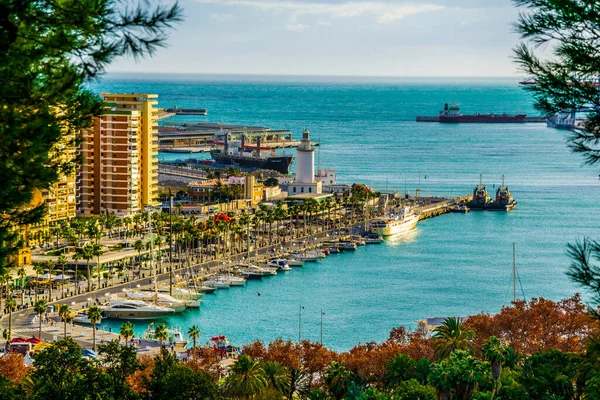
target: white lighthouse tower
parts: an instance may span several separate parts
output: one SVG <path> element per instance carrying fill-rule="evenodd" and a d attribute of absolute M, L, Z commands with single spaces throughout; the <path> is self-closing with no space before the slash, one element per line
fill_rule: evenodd
<path fill-rule="evenodd" d="M 304 129 L 302 140 L 297 149 L 296 170 L 296 176 L 295 181 L 298 183 L 314 183 L 314 149 L 311 145 L 310 138 L 310 133 L 308 129 Z"/>
<path fill-rule="evenodd" d="M 322 193 L 322 182 L 315 180 L 314 156 L 314 149 L 311 144 L 309 129 L 304 129 L 302 140 L 297 149 L 295 182 L 289 184 L 289 191 L 291 195 L 306 193 Z"/>

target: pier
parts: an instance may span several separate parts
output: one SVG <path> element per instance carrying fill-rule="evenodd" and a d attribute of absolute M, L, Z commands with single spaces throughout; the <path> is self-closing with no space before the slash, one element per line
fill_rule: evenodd
<path fill-rule="evenodd" d="M 523 122 L 526 123 L 546 123 L 546 117 L 540 116 L 533 116 L 531 117 L 525 117 Z M 439 122 L 439 116 L 416 116 L 416 122 Z M 465 123 L 469 123 L 467 122 L 462 122 Z"/>

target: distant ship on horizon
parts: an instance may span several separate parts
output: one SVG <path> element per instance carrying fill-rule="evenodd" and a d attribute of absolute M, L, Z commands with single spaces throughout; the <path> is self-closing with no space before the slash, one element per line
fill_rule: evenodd
<path fill-rule="evenodd" d="M 461 114 L 459 105 L 452 101 L 449 106 L 447 102 L 444 106 L 444 110 L 440 111 L 438 119 L 440 123 L 524 123 L 527 114 L 508 114 L 504 113 L 500 114 L 491 113 L 481 114 L 469 114 L 465 115 Z"/>

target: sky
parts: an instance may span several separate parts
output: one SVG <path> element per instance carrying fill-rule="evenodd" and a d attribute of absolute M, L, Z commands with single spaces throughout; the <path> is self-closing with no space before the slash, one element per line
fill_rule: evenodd
<path fill-rule="evenodd" d="M 374 1 L 314 0 L 180 0 L 185 19 L 170 32 L 167 47 L 158 50 L 154 57 L 136 62 L 131 59 L 119 59 L 109 68 L 109 72 L 185 73 L 294 75 L 377 76 L 520 76 L 516 65 L 511 60 L 512 49 L 520 40 L 510 24 L 517 19 L 518 12 L 510 0 L 378 0 Z"/>

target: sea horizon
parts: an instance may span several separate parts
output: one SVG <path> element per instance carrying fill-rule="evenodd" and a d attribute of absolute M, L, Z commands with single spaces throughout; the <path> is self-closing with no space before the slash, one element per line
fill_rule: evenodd
<path fill-rule="evenodd" d="M 195 73 L 163 72 L 149 72 L 121 71 L 119 72 L 106 72 L 99 76 L 97 80 L 126 78 L 135 81 L 150 79 L 169 80 L 177 81 L 186 80 L 194 82 L 263 82 L 276 83 L 280 82 L 287 83 L 379 83 L 383 84 L 396 83 L 457 83 L 461 82 L 470 83 L 511 82 L 517 83 L 528 78 L 519 75 L 507 76 L 413 76 L 391 75 L 382 76 L 372 75 L 339 75 L 317 74 L 263 74 L 241 73 Z"/>

